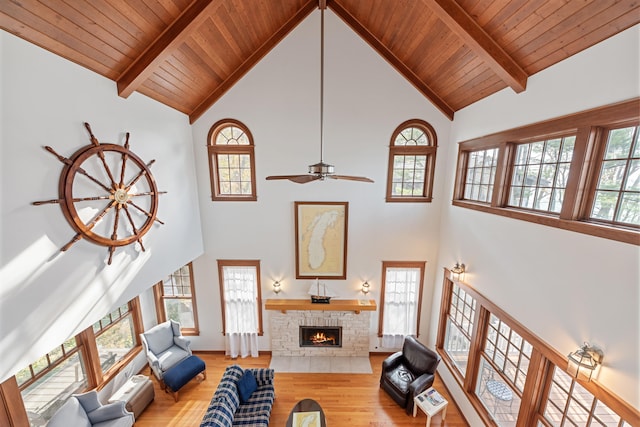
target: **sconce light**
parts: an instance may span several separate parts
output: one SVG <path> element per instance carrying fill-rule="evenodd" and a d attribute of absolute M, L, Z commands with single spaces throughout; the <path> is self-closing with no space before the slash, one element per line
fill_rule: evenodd
<path fill-rule="evenodd" d="M 451 271 L 453 275 L 453 280 L 456 281 L 460 281 L 461 277 L 465 273 L 466 269 L 465 264 L 456 262 L 455 266 L 451 269 Z"/>
<path fill-rule="evenodd" d="M 275 281 L 273 284 L 273 290 L 275 294 L 279 294 L 281 290 L 281 283 L 279 281 Z"/>
<path fill-rule="evenodd" d="M 361 290 L 364 295 L 366 295 L 368 294 L 370 290 L 370 286 L 368 282 L 369 281 L 365 281 L 362 285 Z"/>
<path fill-rule="evenodd" d="M 573 352 L 568 355 L 568 366 L 567 370 L 569 374 L 576 378 L 580 377 L 582 380 L 591 381 L 591 377 L 595 378 L 595 374 L 598 367 L 602 364 L 603 356 L 603 352 L 599 349 L 592 346 L 585 342 L 579 349 Z"/>

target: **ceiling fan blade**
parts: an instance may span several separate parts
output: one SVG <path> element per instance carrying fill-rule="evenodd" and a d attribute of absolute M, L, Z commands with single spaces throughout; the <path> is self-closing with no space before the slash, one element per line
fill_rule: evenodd
<path fill-rule="evenodd" d="M 305 174 L 303 175 L 288 175 L 270 176 L 266 177 L 266 180 L 289 180 L 293 182 L 301 184 L 310 182 L 321 178 L 321 175 Z"/>
<path fill-rule="evenodd" d="M 372 179 L 365 177 L 356 176 L 338 175 L 328 175 L 325 177 L 333 179 L 351 180 L 353 181 L 368 182 L 372 183 L 374 182 Z"/>

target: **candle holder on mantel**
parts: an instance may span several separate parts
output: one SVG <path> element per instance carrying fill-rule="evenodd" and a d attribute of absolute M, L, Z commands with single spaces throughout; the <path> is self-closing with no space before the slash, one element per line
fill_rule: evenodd
<path fill-rule="evenodd" d="M 331 296 L 328 296 L 326 290 L 326 285 L 322 283 L 323 292 L 320 296 L 320 286 L 318 278 L 316 280 L 315 286 L 316 290 L 314 295 L 312 292 L 313 284 L 310 290 L 311 296 L 311 303 L 318 304 L 329 304 L 330 302 Z"/>

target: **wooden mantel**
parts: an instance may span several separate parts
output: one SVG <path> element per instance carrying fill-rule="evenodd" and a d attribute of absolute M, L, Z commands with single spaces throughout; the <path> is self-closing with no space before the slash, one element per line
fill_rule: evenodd
<path fill-rule="evenodd" d="M 280 310 L 283 314 L 288 310 L 305 310 L 328 311 L 354 311 L 357 315 L 362 311 L 375 311 L 377 306 L 375 300 L 360 300 L 356 299 L 348 300 L 331 300 L 329 304 L 315 303 L 311 303 L 310 299 L 267 299 L 265 305 L 265 310 Z"/>

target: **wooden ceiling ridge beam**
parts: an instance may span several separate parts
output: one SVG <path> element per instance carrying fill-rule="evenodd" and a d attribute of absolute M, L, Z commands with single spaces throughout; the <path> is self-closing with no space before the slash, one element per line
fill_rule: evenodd
<path fill-rule="evenodd" d="M 374 35 L 356 18 L 352 15 L 337 1 L 333 0 L 328 0 L 328 7 L 335 13 L 389 63 L 415 87 L 420 92 L 427 98 L 443 113 L 450 119 L 453 120 L 455 110 L 433 90 L 401 60 Z"/>
<path fill-rule="evenodd" d="M 252 68 L 283 39 L 318 6 L 317 0 L 309 0 L 289 19 L 267 40 L 258 48 L 236 69 L 210 94 L 198 105 L 197 105 L 189 115 L 191 125 L 203 114 Z"/>
<path fill-rule="evenodd" d="M 182 12 L 171 25 L 166 28 L 150 45 L 121 75 L 117 80 L 118 95 L 125 98 L 131 95 L 154 71 L 157 67 L 169 57 L 174 50 L 188 38 L 190 32 L 199 26 L 207 17 L 214 0 L 194 0 L 187 9 Z M 222 0 L 216 0 L 216 8 L 222 4 Z"/>
<path fill-rule="evenodd" d="M 488 66 L 509 86 L 517 93 L 523 92 L 526 88 L 528 76 L 526 72 L 465 10 L 454 0 L 422 0 L 430 9 L 479 56 L 483 59 Z"/>

